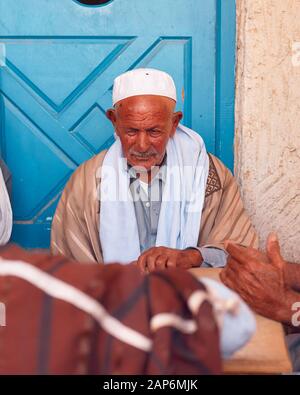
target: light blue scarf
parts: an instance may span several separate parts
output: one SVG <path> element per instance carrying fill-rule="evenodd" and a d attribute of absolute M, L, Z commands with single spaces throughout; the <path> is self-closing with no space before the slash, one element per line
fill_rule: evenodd
<path fill-rule="evenodd" d="M 181 249 L 197 245 L 200 228 L 201 216 L 204 202 L 206 185 L 209 168 L 209 160 L 203 140 L 197 133 L 180 124 L 177 129 L 174 137 L 169 139 L 166 150 L 167 154 L 167 165 L 166 180 L 163 192 L 156 242 L 156 246 L 163 246 L 172 248 Z M 100 241 L 105 263 L 113 262 L 128 263 L 137 260 L 140 254 L 140 245 L 134 205 L 129 187 L 130 178 L 126 165 L 122 159 L 123 153 L 120 141 L 118 137 L 106 154 L 101 168 L 100 207 Z"/>

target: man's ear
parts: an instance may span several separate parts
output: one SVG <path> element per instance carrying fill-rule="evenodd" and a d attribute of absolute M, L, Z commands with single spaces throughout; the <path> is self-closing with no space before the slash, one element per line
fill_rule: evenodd
<path fill-rule="evenodd" d="M 116 119 L 116 114 L 115 109 L 111 108 L 112 109 L 108 109 L 106 112 L 106 117 L 111 121 L 113 125 L 115 125 Z"/>
<path fill-rule="evenodd" d="M 179 123 L 181 120 L 183 116 L 183 113 L 180 111 L 179 111 L 173 114 L 173 125 L 171 135 L 171 137 L 173 137 L 175 133 Z"/>

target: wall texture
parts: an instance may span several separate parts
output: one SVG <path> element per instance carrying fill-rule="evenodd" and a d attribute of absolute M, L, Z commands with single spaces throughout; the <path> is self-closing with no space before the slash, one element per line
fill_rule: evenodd
<path fill-rule="evenodd" d="M 245 205 L 261 238 L 261 247 L 265 247 L 265 239 L 271 230 L 278 232 L 284 257 L 291 261 L 300 262 L 300 55 L 300 0 L 237 0 L 237 73 L 235 159 L 235 172 L 242 190 Z"/>

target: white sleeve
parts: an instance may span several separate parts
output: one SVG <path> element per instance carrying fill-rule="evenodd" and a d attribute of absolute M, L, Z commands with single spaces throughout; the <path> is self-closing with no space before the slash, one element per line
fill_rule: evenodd
<path fill-rule="evenodd" d="M 256 331 L 256 321 L 254 315 L 244 301 L 240 297 L 239 295 L 221 283 L 209 278 L 202 278 L 198 280 L 203 282 L 209 292 L 213 295 L 212 302 L 220 318 L 220 310 L 224 310 L 221 315 L 221 320 L 218 320 L 220 331 L 220 344 L 222 356 L 224 359 L 228 359 L 234 353 L 247 344 L 250 339 Z M 227 308 L 220 309 L 220 304 L 218 301 L 225 306 L 235 306 L 233 309 Z"/>

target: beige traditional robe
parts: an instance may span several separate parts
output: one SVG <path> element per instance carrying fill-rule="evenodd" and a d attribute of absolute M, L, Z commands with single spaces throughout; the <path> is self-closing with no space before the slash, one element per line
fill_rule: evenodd
<path fill-rule="evenodd" d="M 99 199 L 100 181 L 97 177 L 100 173 L 99 169 L 102 164 L 106 151 L 102 152 L 82 164 L 72 175 L 64 190 L 53 220 L 51 235 L 51 250 L 53 254 L 61 254 L 81 262 L 95 262 L 103 263 L 102 253 L 99 236 L 100 203 Z M 203 247 L 209 246 L 224 249 L 224 242 L 229 239 L 241 245 L 258 247 L 258 237 L 243 206 L 237 183 L 229 170 L 214 156 L 209 154 L 210 165 L 200 231 L 198 242 L 198 246 Z"/>

